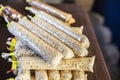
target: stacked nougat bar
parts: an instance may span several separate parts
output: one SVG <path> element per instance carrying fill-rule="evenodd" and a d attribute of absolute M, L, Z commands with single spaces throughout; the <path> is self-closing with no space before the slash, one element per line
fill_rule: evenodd
<path fill-rule="evenodd" d="M 14 50 L 14 55 L 17 61 L 17 65 L 16 70 L 13 71 L 17 74 L 17 76 L 14 80 L 87 80 L 87 74 L 85 74 L 85 71 L 88 71 L 93 72 L 93 68 L 95 57 L 87 57 L 88 53 L 88 49 L 90 44 L 88 38 L 84 35 L 82 34 L 83 30 L 83 25 L 79 28 L 74 28 L 69 25 L 75 22 L 75 20 L 72 16 L 72 15 L 62 11 L 42 2 L 34 0 L 27 0 L 26 2 L 32 6 L 33 7 L 26 7 L 25 9 L 29 11 L 35 15 L 36 16 L 31 16 L 29 15 L 26 17 L 21 14 L 12 8 L 8 6 L 2 7 L 1 11 L 1 15 L 5 20 L 8 24 L 7 24 L 9 32 L 15 36 L 16 40 L 16 42 Z M 8 57 L 8 53 L 3 53 L 2 57 L 5 58 L 7 54 L 7 58 Z"/>

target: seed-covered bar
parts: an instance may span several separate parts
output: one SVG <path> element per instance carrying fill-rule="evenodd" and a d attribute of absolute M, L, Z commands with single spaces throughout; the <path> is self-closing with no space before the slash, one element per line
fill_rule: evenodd
<path fill-rule="evenodd" d="M 38 8 L 36 9 L 42 10 L 48 13 L 61 19 L 65 21 L 66 23 L 71 24 L 75 22 L 75 20 L 72 16 L 71 14 L 64 12 L 63 11 L 49 5 L 39 1 L 35 0 L 26 0 L 27 3 L 32 6 Z"/>
<path fill-rule="evenodd" d="M 95 58 L 96 57 L 88 58 L 75 58 L 64 60 L 61 61 L 58 66 L 54 67 L 50 64 L 45 62 L 44 60 L 38 57 L 21 57 L 18 62 L 19 62 L 18 65 L 23 69 L 32 69 L 37 70 L 35 69 L 44 70 L 80 70 L 89 71 L 93 72 L 93 66 Z M 27 65 L 28 64 L 30 65 Z"/>

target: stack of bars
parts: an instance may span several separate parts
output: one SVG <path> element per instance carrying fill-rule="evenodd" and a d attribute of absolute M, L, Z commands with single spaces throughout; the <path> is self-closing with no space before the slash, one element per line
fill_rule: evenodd
<path fill-rule="evenodd" d="M 1 4 L 1 15 L 5 20 L 7 23 L 8 31 L 16 37 L 12 39 L 10 38 L 8 39 L 7 44 L 11 46 L 8 49 L 13 52 L 7 53 L 2 53 L 2 57 L 6 59 L 8 59 L 8 61 L 12 62 L 12 68 L 13 72 L 17 75 L 15 79 L 16 80 L 87 80 L 87 74 L 85 74 L 85 71 L 93 72 L 93 68 L 95 57 L 95 56 L 91 57 L 87 57 L 88 55 L 88 49 L 90 44 L 88 38 L 84 35 L 82 34 L 83 30 L 83 26 L 79 27 L 71 27 L 70 25 L 74 23 L 75 23 L 75 19 L 73 18 L 71 14 L 62 11 L 42 2 L 34 0 L 27 0 L 26 2 L 30 5 L 32 6 L 24 8 L 34 14 L 34 16 L 29 15 L 26 17 L 21 14 L 14 9 L 9 6 L 4 6 L 4 8 Z M 12 79 L 14 78 L 9 78 Z"/>

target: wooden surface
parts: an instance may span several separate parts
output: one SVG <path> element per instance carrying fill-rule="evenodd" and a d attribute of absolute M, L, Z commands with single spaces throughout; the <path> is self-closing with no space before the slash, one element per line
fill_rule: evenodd
<path fill-rule="evenodd" d="M 71 13 L 76 20 L 76 23 L 71 26 L 75 26 L 73 27 L 78 26 L 84 25 L 84 33 L 89 39 L 91 44 L 89 50 L 89 56 L 91 56 L 95 55 L 96 57 L 94 68 L 95 73 L 94 71 L 94 73 L 85 72 L 88 73 L 88 80 L 111 80 L 109 74 L 109 73 L 106 67 L 105 62 L 104 60 L 100 49 L 92 27 L 91 23 L 90 23 L 88 15 L 81 6 L 79 6 L 72 4 L 60 4 L 56 5 L 52 5 L 64 11 Z M 0 53 L 3 52 L 7 52 L 6 48 L 6 44 L 5 43 L 8 37 L 9 37 L 13 36 L 7 31 L 6 24 L 2 18 L 0 18 Z M 10 74 L 6 74 L 6 71 L 10 69 L 10 63 L 7 63 L 7 61 L 1 58 L 0 59 L 0 80 L 5 80 L 10 77 L 15 77 L 12 73 Z M 25 15 L 30 14 L 24 10 L 24 8 L 27 4 L 24 2 L 20 0 L 21 1 L 7 2 L 2 2 L 2 4 L 6 5 L 6 4 L 11 6 L 17 10 Z"/>

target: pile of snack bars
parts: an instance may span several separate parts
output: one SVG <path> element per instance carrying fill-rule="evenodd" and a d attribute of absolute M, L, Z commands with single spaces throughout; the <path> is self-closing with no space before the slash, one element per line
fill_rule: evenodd
<path fill-rule="evenodd" d="M 12 62 L 12 66 L 10 70 L 7 72 L 13 71 L 13 72 L 16 76 L 15 80 L 87 80 L 87 75 L 85 71 L 93 72 L 93 68 L 95 57 L 95 56 L 91 57 L 87 57 L 89 52 L 88 51 L 88 50 L 90 43 L 88 39 L 85 35 L 81 34 L 83 33 L 83 26 L 79 27 L 71 27 L 71 24 L 75 23 L 75 19 L 73 18 L 71 14 L 62 11 L 56 8 L 42 2 L 35 0 L 27 0 L 26 2 L 32 7 L 26 7 L 25 9 L 30 12 L 34 14 L 34 16 L 28 15 L 29 16 L 24 16 L 20 13 L 18 12 L 14 9 L 9 6 L 1 6 L 0 10 L 0 14 L 4 19 L 7 23 L 8 31 L 16 37 L 14 38 L 8 38 L 7 42 L 5 42 L 9 45 L 8 50 L 10 50 L 10 53 L 2 53 L 2 55 L 1 55 L 4 59 L 8 59 L 9 62 Z M 10 78 L 11 80 L 13 79 L 14 80 L 14 78 Z"/>

